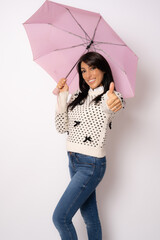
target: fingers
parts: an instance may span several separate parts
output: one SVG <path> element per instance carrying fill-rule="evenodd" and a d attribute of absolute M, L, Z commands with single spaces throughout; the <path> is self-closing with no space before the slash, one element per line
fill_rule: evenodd
<path fill-rule="evenodd" d="M 121 102 L 119 98 L 116 96 L 114 97 L 113 97 L 107 100 L 107 105 L 112 108 L 112 107 Z"/>
<path fill-rule="evenodd" d="M 69 88 L 67 84 L 65 82 L 64 86 L 60 89 L 60 93 L 61 92 L 69 91 Z"/>
<path fill-rule="evenodd" d="M 118 100 L 120 99 L 116 100 L 111 104 L 109 105 L 107 104 L 110 110 L 114 111 L 115 112 L 116 112 L 122 108 L 122 104 L 120 100 Z"/>
<path fill-rule="evenodd" d="M 68 79 L 63 78 L 61 79 L 60 79 L 57 85 L 57 86 L 59 89 L 63 88 L 67 80 Z"/>
<path fill-rule="evenodd" d="M 122 105 L 120 105 L 116 107 L 113 111 L 115 112 L 119 111 L 122 107 Z"/>

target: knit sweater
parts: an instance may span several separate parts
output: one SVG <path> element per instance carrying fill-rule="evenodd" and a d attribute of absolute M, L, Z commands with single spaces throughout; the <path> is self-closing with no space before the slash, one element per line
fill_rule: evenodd
<path fill-rule="evenodd" d="M 108 100 L 107 92 L 103 94 L 100 101 L 97 105 L 93 101 L 89 106 L 89 102 L 104 91 L 104 86 L 100 86 L 93 90 L 90 87 L 87 97 L 82 105 L 78 105 L 72 110 L 69 108 L 67 112 L 67 105 L 71 102 L 77 97 L 80 90 L 78 90 L 73 94 L 71 96 L 70 100 L 68 101 L 68 97 L 69 91 L 64 92 L 60 92 L 57 98 L 56 108 L 55 115 L 55 126 L 57 131 L 62 134 L 66 132 L 67 133 L 66 146 L 67 151 L 75 152 L 91 156 L 98 157 L 102 157 L 106 156 L 107 145 L 106 147 L 108 131 L 112 130 L 111 129 L 111 124 L 114 117 L 118 111 L 116 113 L 109 109 L 107 105 L 107 98 Z M 125 101 L 124 101 L 122 96 L 119 92 L 115 91 L 114 92 L 122 102 L 123 109 L 125 105 Z"/>

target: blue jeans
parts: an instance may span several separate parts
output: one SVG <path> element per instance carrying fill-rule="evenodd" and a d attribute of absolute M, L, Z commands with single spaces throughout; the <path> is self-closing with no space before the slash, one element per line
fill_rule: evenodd
<path fill-rule="evenodd" d="M 54 211 L 53 216 L 53 222 L 58 231 L 60 235 L 62 240 L 77 240 L 78 238 L 74 226 L 72 222 L 72 218 L 79 208 L 86 225 L 89 240 L 102 240 L 102 235 L 101 226 L 98 214 L 96 199 L 96 193 L 95 189 L 102 179 L 104 175 L 106 168 L 106 157 L 99 158 L 78 153 L 74 152 L 67 152 L 69 160 L 69 168 L 70 172 L 71 180 L 68 186 L 59 201 Z"/>

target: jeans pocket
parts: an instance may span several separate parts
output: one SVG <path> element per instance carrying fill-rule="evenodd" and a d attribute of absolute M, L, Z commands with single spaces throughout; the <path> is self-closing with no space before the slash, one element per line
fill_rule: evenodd
<path fill-rule="evenodd" d="M 95 157 L 83 154 L 77 153 L 75 153 L 75 160 L 78 164 L 82 164 L 94 166 L 95 164 Z"/>

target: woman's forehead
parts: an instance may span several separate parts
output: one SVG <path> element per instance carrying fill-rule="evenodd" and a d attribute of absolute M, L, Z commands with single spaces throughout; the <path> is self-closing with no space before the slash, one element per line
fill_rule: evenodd
<path fill-rule="evenodd" d="M 81 68 L 85 67 L 83 68 L 87 67 L 90 67 L 94 65 L 92 64 L 88 64 L 82 61 L 81 64 Z"/>

